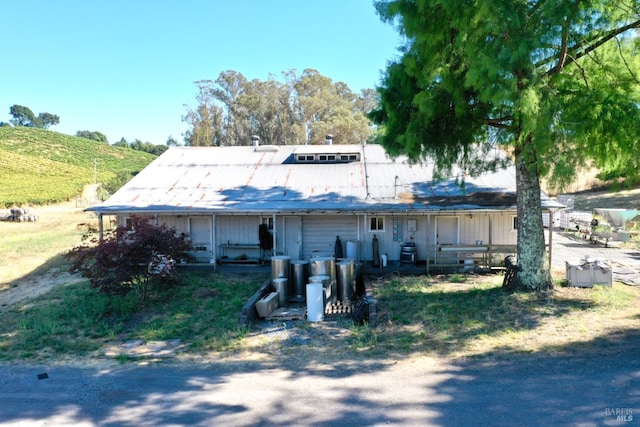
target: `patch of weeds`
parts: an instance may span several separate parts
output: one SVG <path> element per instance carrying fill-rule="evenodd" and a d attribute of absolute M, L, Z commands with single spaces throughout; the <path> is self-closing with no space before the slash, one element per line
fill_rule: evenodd
<path fill-rule="evenodd" d="M 126 354 L 119 354 L 115 356 L 115 359 L 118 363 L 123 364 L 133 361 L 137 360 L 137 358 Z"/>
<path fill-rule="evenodd" d="M 353 338 L 353 345 L 355 349 L 363 349 L 375 347 L 378 342 L 378 334 L 374 328 L 370 328 L 368 323 L 364 323 L 363 325 L 358 325 L 354 324 L 351 329 L 352 334 Z"/>
<path fill-rule="evenodd" d="M 468 275 L 462 274 L 451 274 L 453 275 L 449 276 L 449 281 L 453 283 L 466 283 L 468 279 Z"/>
<path fill-rule="evenodd" d="M 600 286 L 596 285 L 591 290 L 591 295 L 594 303 L 605 309 L 612 309 L 628 307 L 635 302 L 636 296 L 632 289 L 628 289 L 620 286 Z"/>

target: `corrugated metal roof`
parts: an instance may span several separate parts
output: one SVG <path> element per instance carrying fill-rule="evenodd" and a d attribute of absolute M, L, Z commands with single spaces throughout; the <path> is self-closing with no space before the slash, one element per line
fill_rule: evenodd
<path fill-rule="evenodd" d="M 465 177 L 465 188 L 459 186 L 460 178 L 453 176 L 449 179 L 437 181 L 433 180 L 434 164 L 410 164 L 404 156 L 392 160 L 380 145 L 320 145 L 310 146 L 173 147 L 166 151 L 106 201 L 87 210 L 105 213 L 116 212 L 147 212 L 154 211 L 187 212 L 302 212 L 332 211 L 341 212 L 399 212 L 441 209 L 464 209 L 512 208 L 515 204 L 515 175 L 513 167 L 476 177 Z M 296 164 L 293 155 L 300 152 L 311 153 L 360 153 L 360 161 L 346 163 L 322 163 Z"/>

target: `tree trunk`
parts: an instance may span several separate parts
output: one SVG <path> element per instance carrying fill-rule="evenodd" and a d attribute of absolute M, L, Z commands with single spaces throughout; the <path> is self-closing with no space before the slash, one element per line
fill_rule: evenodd
<path fill-rule="evenodd" d="M 546 251 L 542 218 L 540 183 L 538 168 L 531 164 L 522 153 L 516 157 L 517 220 L 517 255 L 518 271 L 515 281 L 515 289 L 520 290 L 546 290 L 553 287 L 549 268 L 546 256 Z"/>

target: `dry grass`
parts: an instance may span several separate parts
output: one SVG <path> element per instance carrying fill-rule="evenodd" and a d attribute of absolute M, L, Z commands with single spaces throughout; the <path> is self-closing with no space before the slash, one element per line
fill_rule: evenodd
<path fill-rule="evenodd" d="M 614 192 L 605 190 L 593 191 L 578 193 L 575 196 L 575 210 L 590 211 L 596 208 L 631 209 L 640 209 L 640 188 L 624 190 Z"/>
<path fill-rule="evenodd" d="M 30 212 L 39 216 L 39 220 L 35 222 L 0 222 L 0 280 L 0 292 L 16 285 L 17 281 L 25 278 L 32 274 L 38 274 L 54 268 L 63 268 L 66 264 L 62 256 L 66 252 L 81 241 L 82 230 L 77 224 L 91 222 L 96 226 L 97 222 L 93 216 L 76 207 L 72 202 L 60 205 L 30 208 Z"/>

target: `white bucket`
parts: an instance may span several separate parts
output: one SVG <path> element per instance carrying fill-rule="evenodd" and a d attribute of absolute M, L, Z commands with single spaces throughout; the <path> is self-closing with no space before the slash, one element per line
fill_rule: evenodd
<path fill-rule="evenodd" d="M 387 265 L 388 259 L 387 254 L 382 254 L 381 257 L 381 261 L 382 267 L 387 267 Z"/>
<path fill-rule="evenodd" d="M 475 259 L 467 258 L 465 259 L 464 260 L 464 271 L 471 271 L 473 270 L 475 265 L 474 260 Z"/>
<path fill-rule="evenodd" d="M 324 301 L 324 288 L 322 283 L 310 283 L 306 285 L 307 302 L 307 317 L 310 322 L 324 321 L 324 309 L 323 305 Z"/>

